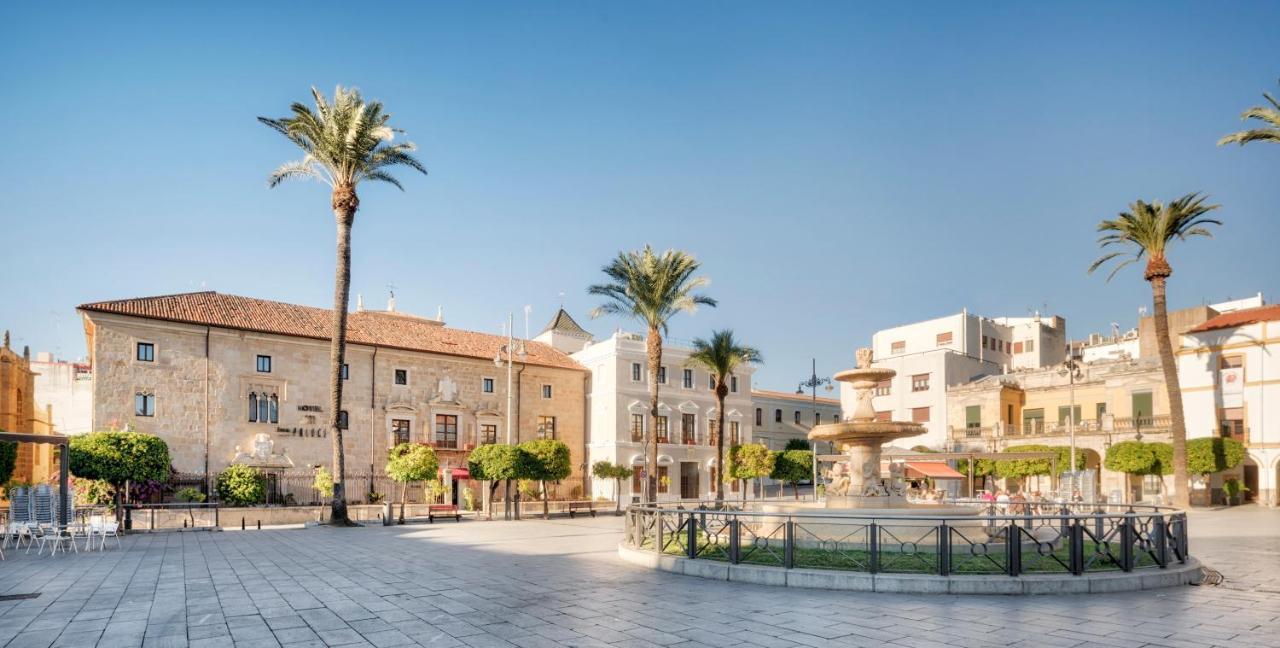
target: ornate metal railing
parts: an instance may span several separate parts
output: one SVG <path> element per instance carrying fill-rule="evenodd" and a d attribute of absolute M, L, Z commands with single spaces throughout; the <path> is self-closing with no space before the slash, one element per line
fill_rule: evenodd
<path fill-rule="evenodd" d="M 785 513 L 739 509 L 729 503 L 684 501 L 630 506 L 626 513 L 624 544 L 630 548 L 685 558 L 788 568 L 813 568 L 875 573 L 968 574 L 1009 575 L 1054 573 L 1080 575 L 1097 572 L 1131 572 L 1144 569 L 1160 569 L 1188 562 L 1186 512 L 1165 507 L 1130 505 L 1044 503 L 1006 506 L 957 500 L 951 504 L 976 507 L 975 515 L 932 515 L 905 511 L 899 515 L 864 515 L 843 511 L 812 511 Z"/>

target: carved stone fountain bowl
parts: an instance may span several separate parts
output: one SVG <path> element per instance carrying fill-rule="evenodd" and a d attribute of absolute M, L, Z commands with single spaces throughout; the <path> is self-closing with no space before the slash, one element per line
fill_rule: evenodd
<path fill-rule="evenodd" d="M 808 437 L 811 441 L 854 442 L 869 442 L 884 443 L 898 438 L 909 437 L 923 434 L 927 431 L 923 425 L 915 423 L 891 421 L 846 421 L 844 422 L 818 425 L 809 430 Z"/>
<path fill-rule="evenodd" d="M 842 371 L 835 373 L 833 377 L 835 381 L 852 383 L 857 382 L 877 382 L 891 378 L 896 375 L 896 371 L 892 369 L 878 368 L 869 368 L 859 368 Z"/>

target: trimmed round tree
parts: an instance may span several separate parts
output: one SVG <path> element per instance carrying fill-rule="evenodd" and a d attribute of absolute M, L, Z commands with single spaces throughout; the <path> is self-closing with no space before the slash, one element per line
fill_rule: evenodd
<path fill-rule="evenodd" d="M 1160 464 L 1152 445 L 1134 440 L 1130 440 L 1117 443 L 1108 448 L 1105 456 L 1104 465 L 1108 470 L 1133 475 L 1157 474 L 1160 470 Z"/>
<path fill-rule="evenodd" d="M 995 461 L 995 472 L 999 477 L 1019 479 L 1034 476 L 1044 476 L 1052 474 L 1054 463 L 1050 458 L 1042 459 L 1000 459 Z M 1056 465 L 1059 473 L 1071 466 L 1069 446 L 1050 446 L 1041 444 L 1011 445 L 1003 451 L 1008 453 L 1021 452 L 1053 452 L 1056 456 Z M 1084 450 L 1077 448 L 1076 457 L 1078 466 L 1083 467 L 1087 456 Z"/>
<path fill-rule="evenodd" d="M 616 464 L 606 460 L 602 460 L 594 463 L 592 467 L 592 473 L 596 478 L 603 479 L 610 479 L 614 480 L 615 514 L 621 514 L 620 503 L 620 496 L 621 480 L 630 478 L 634 473 L 633 469 L 624 465 Z"/>
<path fill-rule="evenodd" d="M 793 449 L 774 453 L 774 464 L 770 474 L 771 479 L 789 483 L 793 486 L 793 496 L 798 500 L 798 486 L 799 482 L 812 478 L 813 466 L 813 453 L 808 450 L 799 450 Z"/>
<path fill-rule="evenodd" d="M 515 446 L 500 444 L 484 444 L 471 451 L 468 456 L 468 468 L 471 478 L 489 482 L 488 501 L 491 505 L 498 484 L 519 478 L 520 453 Z M 492 519 L 492 506 L 489 506 L 488 518 Z"/>
<path fill-rule="evenodd" d="M 564 442 L 554 439 L 539 439 L 521 443 L 517 448 L 524 458 L 520 463 L 524 469 L 520 478 L 533 480 L 539 482 L 542 495 L 544 519 L 549 519 L 549 507 L 547 482 L 557 482 L 570 476 L 572 472 L 571 453 L 569 448 Z"/>
<path fill-rule="evenodd" d="M 17 451 L 17 442 L 0 441 L 0 487 L 5 486 L 9 481 L 16 467 Z"/>
<path fill-rule="evenodd" d="M 1189 474 L 1202 476 L 1231 469 L 1242 463 L 1245 457 L 1245 450 L 1242 444 L 1234 439 L 1210 437 L 1189 440 L 1187 444 L 1188 470 Z"/>
<path fill-rule="evenodd" d="M 807 439 L 793 438 L 788 440 L 784 447 L 784 451 L 797 450 L 808 451 L 813 449 L 810 443 Z"/>
<path fill-rule="evenodd" d="M 79 478 L 100 481 L 110 485 L 118 519 L 122 514 L 121 500 L 127 482 L 167 481 L 170 474 L 170 457 L 167 445 L 160 437 L 139 432 L 103 431 L 72 437 L 69 443 L 69 467 L 72 474 Z"/>
<path fill-rule="evenodd" d="M 266 499 L 266 478 L 260 471 L 247 465 L 239 464 L 231 464 L 218 475 L 215 486 L 220 501 L 231 506 L 254 506 L 264 503 Z"/>
<path fill-rule="evenodd" d="M 401 484 L 399 523 L 404 524 L 405 497 L 408 483 L 436 478 L 439 471 L 439 462 L 433 447 L 420 443 L 402 443 L 389 450 L 385 472 L 393 480 Z"/>
<path fill-rule="evenodd" d="M 763 444 L 745 444 L 732 446 L 727 454 L 727 463 L 724 473 L 728 479 L 744 482 L 755 479 L 767 477 L 772 473 L 775 459 L 774 455 Z M 742 500 L 746 499 L 745 483 L 742 483 Z"/>

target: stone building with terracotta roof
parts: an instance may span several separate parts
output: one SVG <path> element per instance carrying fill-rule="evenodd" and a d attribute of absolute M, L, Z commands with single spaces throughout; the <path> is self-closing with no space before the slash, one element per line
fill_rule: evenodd
<path fill-rule="evenodd" d="M 327 428 L 330 310 L 212 292 L 201 292 L 81 304 L 94 385 L 93 426 L 97 429 L 132 427 L 167 440 L 177 472 L 215 475 L 230 463 L 246 463 L 270 471 L 303 470 L 332 463 L 332 450 Z M 408 441 L 434 444 L 445 473 L 465 480 L 466 454 L 478 444 L 501 441 L 507 415 L 505 370 L 495 367 L 494 359 L 507 341 L 505 337 L 452 328 L 440 321 L 394 311 L 394 302 L 387 311 L 356 310 L 349 315 L 342 414 L 347 471 L 381 476 L 389 447 Z M 573 455 L 574 476 L 561 484 L 561 494 L 569 497 L 585 488 L 585 389 L 589 373 L 569 356 L 548 345 L 529 340 L 515 366 L 514 431 L 519 441 L 552 436 L 567 443 Z"/>

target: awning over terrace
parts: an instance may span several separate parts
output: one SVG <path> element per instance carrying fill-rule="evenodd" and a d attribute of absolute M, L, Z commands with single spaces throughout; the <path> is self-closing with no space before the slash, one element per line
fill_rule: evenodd
<path fill-rule="evenodd" d="M 916 461 L 908 461 L 904 463 L 907 469 L 907 478 L 918 478 L 923 477 L 942 480 L 950 479 L 953 480 L 963 480 L 966 476 L 944 463 L 940 462 Z"/>

